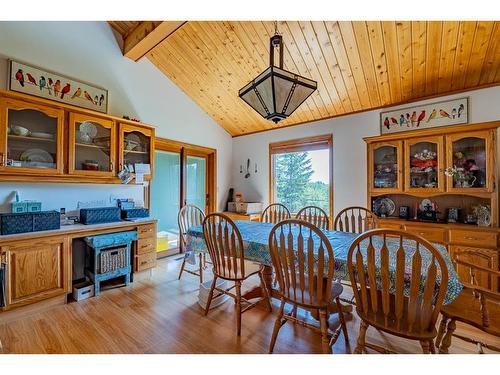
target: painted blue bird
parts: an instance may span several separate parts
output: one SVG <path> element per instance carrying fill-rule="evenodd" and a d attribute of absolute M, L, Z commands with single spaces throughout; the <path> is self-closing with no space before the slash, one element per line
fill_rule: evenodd
<path fill-rule="evenodd" d="M 400 126 L 403 126 L 404 122 L 405 124 L 405 119 L 403 114 L 401 114 L 399 121 Z"/>
<path fill-rule="evenodd" d="M 46 80 L 44 76 L 41 76 L 39 82 L 39 86 L 41 92 L 46 85 Z"/>

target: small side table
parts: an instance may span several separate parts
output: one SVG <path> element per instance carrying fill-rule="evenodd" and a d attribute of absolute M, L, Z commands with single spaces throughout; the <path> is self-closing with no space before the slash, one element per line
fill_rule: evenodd
<path fill-rule="evenodd" d="M 85 272 L 95 285 L 95 294 L 97 297 L 100 293 L 100 286 L 101 282 L 123 276 L 125 280 L 124 285 L 130 284 L 131 266 L 131 245 L 133 241 L 137 240 L 137 231 L 128 231 L 115 233 L 85 237 L 84 240 L 88 248 L 93 255 L 89 256 L 90 265 L 86 268 Z"/>

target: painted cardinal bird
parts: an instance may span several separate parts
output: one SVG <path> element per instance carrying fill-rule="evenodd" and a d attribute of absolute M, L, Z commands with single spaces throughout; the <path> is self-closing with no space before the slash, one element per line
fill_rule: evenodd
<path fill-rule="evenodd" d="M 39 86 L 41 92 L 46 85 L 46 80 L 44 76 L 41 76 L 39 82 Z"/>
<path fill-rule="evenodd" d="M 462 104 L 461 103 L 458 109 L 458 118 L 460 118 L 462 113 L 464 109 L 464 105 Z"/>
<path fill-rule="evenodd" d="M 63 99 L 65 94 L 69 93 L 71 87 L 69 83 L 66 83 L 66 84 L 63 88 L 61 92 L 61 94 L 60 98 Z"/>
<path fill-rule="evenodd" d="M 91 96 L 87 91 L 84 91 L 84 95 L 86 99 L 95 104 L 94 101 Z"/>
<path fill-rule="evenodd" d="M 433 110 L 429 116 L 429 117 L 426 122 L 428 123 L 436 117 L 436 113 L 437 113 L 436 109 L 433 109 Z"/>
<path fill-rule="evenodd" d="M 384 126 L 388 129 L 390 129 L 390 123 L 388 117 L 386 117 L 384 121 Z"/>
<path fill-rule="evenodd" d="M 103 104 L 104 100 L 104 96 L 102 93 L 99 99 L 99 106 L 101 106 Z"/>
<path fill-rule="evenodd" d="M 73 99 L 77 98 L 81 96 L 81 88 L 78 88 L 72 96 L 71 99 Z"/>
<path fill-rule="evenodd" d="M 49 95 L 52 95 L 52 90 L 53 82 L 52 78 L 49 77 L 48 80 L 48 87 Z"/>
<path fill-rule="evenodd" d="M 439 111 L 441 117 L 446 117 L 451 118 L 451 116 L 445 111 L 441 109 Z"/>
<path fill-rule="evenodd" d="M 392 124 L 397 125 L 398 125 L 398 122 L 396 118 L 392 117 L 391 116 L 391 120 L 390 118 Z"/>
<path fill-rule="evenodd" d="M 60 91 L 60 89 L 61 83 L 59 79 L 57 80 L 56 81 L 54 85 L 54 95 L 57 96 L 58 96 L 58 95 Z"/>
<path fill-rule="evenodd" d="M 16 72 L 15 77 L 18 82 L 19 82 L 22 87 L 24 87 L 24 76 L 23 71 L 24 70 L 20 69 Z"/>
<path fill-rule="evenodd" d="M 30 73 L 26 73 L 27 78 L 30 83 L 36 86 L 38 86 L 35 79 Z"/>
<path fill-rule="evenodd" d="M 419 127 L 421 121 L 425 118 L 426 112 L 424 109 L 419 115 L 417 119 L 417 127 Z"/>
<path fill-rule="evenodd" d="M 415 112 L 414 110 L 411 116 L 411 121 L 413 127 L 414 125 L 417 120 L 416 110 Z"/>

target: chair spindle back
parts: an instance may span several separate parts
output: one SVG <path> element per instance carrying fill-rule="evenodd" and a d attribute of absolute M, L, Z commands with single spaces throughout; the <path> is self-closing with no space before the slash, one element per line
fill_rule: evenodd
<path fill-rule="evenodd" d="M 288 209 L 285 205 L 278 203 L 268 205 L 261 215 L 261 222 L 276 224 L 283 220 L 290 219 L 291 217 L 290 213 Z"/>
<path fill-rule="evenodd" d="M 201 225 L 205 217 L 204 212 L 199 208 L 197 206 L 188 204 L 184 206 L 179 210 L 178 217 L 178 223 L 181 241 L 183 246 L 187 245 L 186 244 L 186 236 L 188 231 L 191 227 Z"/>
<path fill-rule="evenodd" d="M 369 210 L 363 207 L 354 206 L 352 207 L 348 207 L 339 212 L 334 221 L 334 230 L 338 231 L 354 233 L 362 233 L 368 230 L 376 228 L 377 222 L 376 216 Z"/>
<path fill-rule="evenodd" d="M 300 220 L 306 221 L 314 225 L 323 230 L 328 230 L 330 226 L 329 223 L 329 217 L 324 210 L 319 207 L 313 206 L 308 206 L 303 208 L 296 214 L 296 218 Z"/>

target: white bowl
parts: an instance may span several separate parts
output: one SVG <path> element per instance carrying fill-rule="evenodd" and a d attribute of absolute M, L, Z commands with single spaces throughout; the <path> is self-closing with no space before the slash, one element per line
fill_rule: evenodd
<path fill-rule="evenodd" d="M 31 133 L 30 132 L 28 129 L 21 126 L 15 125 L 17 126 L 13 126 L 12 130 L 13 134 L 20 136 L 27 136 Z"/>

